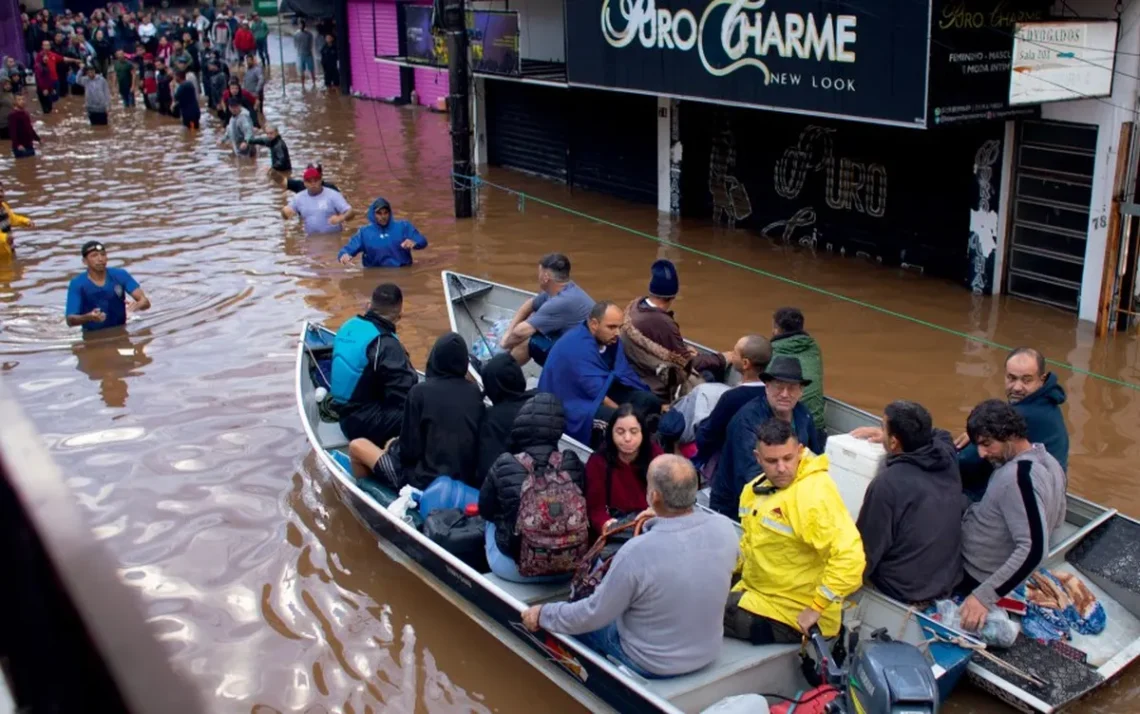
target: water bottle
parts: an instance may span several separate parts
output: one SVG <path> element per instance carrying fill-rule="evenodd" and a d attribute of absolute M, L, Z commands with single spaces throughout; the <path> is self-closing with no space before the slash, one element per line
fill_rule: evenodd
<path fill-rule="evenodd" d="M 451 508 L 462 510 L 469 504 L 477 504 L 479 495 L 478 490 L 448 476 L 444 475 L 437 477 L 424 491 L 420 502 L 420 512 L 424 517 L 436 510 Z"/>

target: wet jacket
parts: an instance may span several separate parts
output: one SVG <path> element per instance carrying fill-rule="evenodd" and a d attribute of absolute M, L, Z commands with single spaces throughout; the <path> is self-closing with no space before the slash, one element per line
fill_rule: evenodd
<path fill-rule="evenodd" d="M 821 351 L 815 339 L 807 333 L 801 331 L 776 336 L 771 339 L 772 354 L 773 358 L 779 355 L 793 357 L 799 360 L 805 379 L 809 379 L 813 382 L 804 388 L 801 401 L 807 408 L 818 425 L 824 425 L 824 380 L 823 361 Z"/>
<path fill-rule="evenodd" d="M 482 369 L 482 378 L 486 397 L 491 400 L 492 406 L 485 410 L 479 432 L 479 453 L 478 476 L 480 483 L 485 478 L 491 467 L 502 453 L 514 453 L 510 435 L 519 411 L 534 393 L 526 390 L 526 380 L 521 368 L 509 353 L 502 353 L 490 359 Z"/>
<path fill-rule="evenodd" d="M 742 609 L 798 629 L 795 618 L 808 606 L 820 612 L 819 626 L 825 637 L 835 636 L 839 629 L 843 599 L 861 588 L 865 563 L 864 551 L 859 532 L 828 473 L 828 458 L 803 451 L 795 481 L 769 495 L 755 493 L 753 486 L 763 480 L 762 486 L 772 486 L 764 477 L 755 478 L 743 490 L 739 499 L 739 513 L 743 530 L 740 561 L 736 567 L 742 578 L 733 588 L 734 592 L 744 591 L 739 605 Z"/>
<path fill-rule="evenodd" d="M 683 395 L 700 382 L 692 375 L 707 370 L 722 372 L 726 366 L 724 356 L 718 353 L 693 355 L 684 340 L 673 313 L 649 304 L 646 297 L 641 297 L 627 305 L 621 331 L 622 343 L 626 356 L 641 378 L 659 398 L 666 402 L 672 402 L 679 386 Z"/>
<path fill-rule="evenodd" d="M 0 128 L 6 129 L 9 124 L 9 116 L 15 107 L 14 94 L 6 92 L 0 93 Z"/>
<path fill-rule="evenodd" d="M 24 148 L 31 148 L 33 141 L 41 141 L 32 124 L 30 116 L 26 110 L 16 108 L 9 114 L 9 132 L 13 148 L 18 146 Z"/>
<path fill-rule="evenodd" d="M 418 379 L 405 350 L 398 338 L 393 323 L 369 311 L 365 315 L 352 318 L 341 327 L 335 338 L 330 391 L 342 415 L 366 406 L 377 404 L 385 408 L 403 410 L 409 392 Z"/>
<path fill-rule="evenodd" d="M 411 265 L 413 261 L 410 250 L 400 246 L 402 242 L 409 239 L 414 242 L 416 251 L 428 247 L 427 239 L 408 221 L 390 218 L 387 226 L 380 226 L 375 213 L 381 208 L 392 208 L 385 198 L 377 198 L 371 205 L 367 213 L 369 225 L 362 226 L 344 247 L 338 253 L 337 259 L 345 255 L 354 256 L 364 252 L 363 267 L 400 267 Z"/>
<path fill-rule="evenodd" d="M 484 408 L 482 394 L 477 385 L 467 380 L 468 360 L 467 344 L 457 333 L 447 333 L 438 339 L 429 354 L 425 381 L 414 386 L 408 394 L 400 437 L 400 456 L 405 483 L 424 490 L 437 476 L 447 475 L 477 487 L 478 431 Z"/>
<path fill-rule="evenodd" d="M 1054 373 L 1048 373 L 1043 386 L 1012 406 L 1025 419 L 1028 429 L 1028 440 L 1032 443 L 1041 443 L 1049 453 L 1067 471 L 1070 441 L 1061 406 L 1066 400 L 1066 393 Z M 963 483 L 969 489 L 985 483 L 993 472 L 993 466 L 979 456 L 976 444 L 970 443 L 959 454 L 959 466 Z"/>
<path fill-rule="evenodd" d="M 936 429 L 933 443 L 912 452 L 888 455 L 882 468 L 867 489 L 857 522 L 867 559 L 866 577 L 880 592 L 903 602 L 914 603 L 946 597 L 957 583 L 961 572 L 962 518 L 966 504 L 957 467 L 957 456 L 950 434 Z"/>
<path fill-rule="evenodd" d="M 287 145 L 282 137 L 279 135 L 272 139 L 265 137 L 258 137 L 251 139 L 248 143 L 255 145 L 259 145 L 268 147 L 270 151 L 272 169 L 279 172 L 289 172 L 292 170 L 291 161 Z"/>
<path fill-rule="evenodd" d="M 756 439 L 756 429 L 773 416 L 764 388 L 754 388 L 756 396 L 739 410 L 729 423 L 720 455 L 710 497 L 710 507 L 731 518 L 737 518 L 737 506 L 742 489 L 762 471 L 755 457 Z M 795 407 L 792 414 L 793 427 L 801 444 L 809 448 L 814 454 L 823 454 L 826 442 L 826 434 L 819 429 L 801 401 Z"/>
<path fill-rule="evenodd" d="M 496 526 L 496 544 L 501 552 L 517 560 L 520 540 L 514 533 L 520 504 L 522 485 L 528 473 L 514 454 L 504 453 L 496 459 L 480 490 L 479 509 L 482 517 Z M 554 395 L 540 392 L 522 406 L 510 435 L 515 449 L 528 453 L 534 459 L 536 472 L 543 469 L 558 446 L 565 424 L 562 406 Z M 570 475 L 579 488 L 584 489 L 584 468 L 576 453 L 567 450 L 562 452 L 562 469 Z"/>
<path fill-rule="evenodd" d="M 12 255 L 14 244 L 11 238 L 11 228 L 25 227 L 31 225 L 32 221 L 25 216 L 14 212 L 6 202 L 0 202 L 0 259 L 6 259 Z"/>

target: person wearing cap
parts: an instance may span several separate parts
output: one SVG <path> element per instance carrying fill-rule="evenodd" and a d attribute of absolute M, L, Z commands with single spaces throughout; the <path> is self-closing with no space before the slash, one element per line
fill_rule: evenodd
<path fill-rule="evenodd" d="M 287 178 L 282 174 L 276 174 L 273 178 L 279 182 L 284 181 L 285 188 L 295 194 L 307 190 L 304 181 L 300 178 Z M 326 180 L 323 173 L 323 166 L 319 163 L 313 164 L 311 163 L 306 166 L 306 170 L 311 169 L 315 169 L 321 180 L 321 185 L 325 188 L 340 192 L 338 186 L 330 181 Z"/>
<path fill-rule="evenodd" d="M 152 304 L 137 282 L 125 269 L 108 267 L 106 249 L 101 242 L 93 240 L 82 245 L 81 253 L 86 272 L 73 278 L 69 284 L 65 316 L 68 326 L 80 326 L 87 331 L 125 325 L 127 313 L 149 309 Z M 126 299 L 127 294 L 134 301 L 127 306 Z"/>
<path fill-rule="evenodd" d="M 685 342 L 672 310 L 679 291 L 679 278 L 674 264 L 670 260 L 659 259 L 652 264 L 648 295 L 635 299 L 626 308 L 621 330 L 622 344 L 628 359 L 642 379 L 662 402 L 669 403 L 686 394 L 702 380 L 700 374 L 709 373 L 717 380 L 723 377 L 728 362 L 726 354 L 716 353 L 708 354 L 700 353 Z"/>
<path fill-rule="evenodd" d="M 387 199 L 380 197 L 372 203 L 367 213 L 369 224 L 361 227 L 338 253 L 338 260 L 345 265 L 350 265 L 355 256 L 363 252 L 363 267 L 404 267 L 413 264 L 411 250 L 423 250 L 428 245 L 427 240 L 409 221 L 392 218 L 391 207 Z"/>
<path fill-rule="evenodd" d="M 798 442 L 815 454 L 822 454 L 826 441 L 826 435 L 816 424 L 809 411 L 801 402 L 803 388 L 812 381 L 804 378 L 799 361 L 795 357 L 776 356 L 759 377 L 765 386 L 757 388 L 757 395 L 741 408 L 729 422 L 723 446 L 720 453 L 710 499 L 710 507 L 727 516 L 738 520 L 738 506 L 742 489 L 762 471 L 762 467 L 757 461 L 754 450 L 756 429 L 764 422 L 775 417 L 791 425 Z"/>
<path fill-rule="evenodd" d="M 354 215 L 353 209 L 339 192 L 322 186 L 322 174 L 314 168 L 307 168 L 303 174 L 306 190 L 294 195 L 282 210 L 282 216 L 287 220 L 300 216 L 306 234 L 338 233 L 343 229 L 343 223 Z"/>
<path fill-rule="evenodd" d="M 252 121 L 249 114 L 244 111 L 241 99 L 237 97 L 231 97 L 228 101 L 228 107 L 231 118 L 222 137 L 218 143 L 221 147 L 228 140 L 235 156 L 255 156 L 256 148 L 250 145 L 249 141 L 254 137 Z"/>

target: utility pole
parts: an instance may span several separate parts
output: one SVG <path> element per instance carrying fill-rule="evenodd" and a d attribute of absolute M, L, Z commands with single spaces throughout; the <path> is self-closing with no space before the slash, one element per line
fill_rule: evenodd
<path fill-rule="evenodd" d="M 468 38 L 466 24 L 465 0 L 444 0 L 442 25 L 447 34 L 449 65 L 449 107 L 453 162 L 453 187 L 456 218 L 470 218 L 473 214 L 473 198 L 471 180 L 467 178 L 472 175 L 471 145 L 470 98 L 469 90 L 470 84 L 468 60 Z"/>

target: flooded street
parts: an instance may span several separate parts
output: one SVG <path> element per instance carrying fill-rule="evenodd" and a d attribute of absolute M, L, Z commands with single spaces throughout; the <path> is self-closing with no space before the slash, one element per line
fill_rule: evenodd
<path fill-rule="evenodd" d="M 1033 345 L 1051 359 L 1133 385 L 1140 384 L 1140 342 L 1128 336 L 1100 342 L 1073 315 L 1017 300 L 976 298 L 958 286 L 837 256 L 801 254 L 745 233 L 716 229 L 700 221 L 671 226 L 651 208 L 582 193 L 515 173 L 492 169 L 487 179 L 651 235 L 938 325 L 948 332 L 839 300 L 491 188 L 481 189 L 477 219 L 457 223 L 452 217 L 450 140 L 444 115 L 327 94 L 290 82 L 283 97 L 278 64 L 266 88 L 266 115 L 287 140 L 295 167 L 318 159 L 358 213 L 346 235 L 307 237 L 278 216 L 287 194 L 267 179 L 268 159 L 241 163 L 214 146 L 221 130 L 215 117 L 203 117 L 204 130 L 191 138 L 176 120 L 114 106 L 109 127 L 89 127 L 80 98 L 67 99 L 48 118 L 32 112 L 45 145 L 37 159 L 0 158 L 10 206 L 35 220 L 37 229 L 18 231 L 18 261 L 0 265 L 0 374 L 38 426 L 100 538 L 121 562 L 121 577 L 145 594 L 153 624 L 175 661 L 220 712 L 575 712 L 577 705 L 377 548 L 375 540 L 338 501 L 302 433 L 293 393 L 294 348 L 302 319 L 337 325 L 361 309 L 377 282 L 395 280 L 406 294 L 401 336 L 420 368 L 435 337 L 449 328 L 438 274 L 445 268 L 531 288 L 539 255 L 556 250 L 571 255 L 574 279 L 594 297 L 623 303 L 644 292 L 650 263 L 658 256 L 676 261 L 683 286 L 675 311 L 687 337 L 723 350 L 747 332 L 769 333 L 775 307 L 799 305 L 825 354 L 827 394 L 877 413 L 891 399 L 905 397 L 928 405 L 939 425 L 959 433 L 973 404 L 1003 394 L 1003 352 L 952 333 L 963 333 L 1004 345 Z M 1069 396 L 1070 491 L 1139 517 L 1140 391 L 1054 366 Z M 68 279 L 83 270 L 78 247 L 89 238 L 105 242 L 111 265 L 128 268 L 155 304 L 119 330 L 84 339 L 62 319 Z M 334 257 L 375 196 L 384 196 L 430 240 L 413 268 L 397 271 L 341 267 Z M 1140 667 L 1077 707 L 1090 712 L 1140 710 Z M 963 686 L 948 712 L 1007 711 Z"/>

